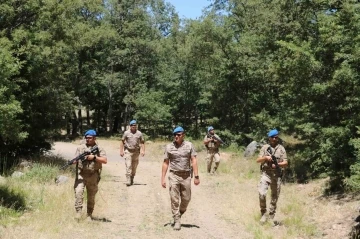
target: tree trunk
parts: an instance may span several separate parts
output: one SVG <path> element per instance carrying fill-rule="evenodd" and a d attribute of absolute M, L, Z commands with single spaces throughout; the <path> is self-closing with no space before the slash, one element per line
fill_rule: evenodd
<path fill-rule="evenodd" d="M 71 118 L 72 126 L 72 136 L 77 136 L 78 134 L 78 125 L 79 123 L 77 119 L 75 111 L 73 111 L 72 114 L 72 120 Z"/>
<path fill-rule="evenodd" d="M 71 133 L 71 122 L 72 124 L 71 120 L 71 117 L 69 113 L 66 113 L 66 133 L 68 137 Z"/>
<path fill-rule="evenodd" d="M 86 109 L 86 115 L 87 125 L 89 128 L 91 124 L 90 117 L 90 111 L 88 107 Z"/>
<path fill-rule="evenodd" d="M 80 133 L 83 133 L 83 129 L 82 116 L 82 112 L 81 107 L 78 111 L 78 119 L 79 125 Z"/>
<path fill-rule="evenodd" d="M 109 98 L 108 115 L 108 120 L 109 132 L 113 132 L 113 109 L 112 111 L 113 106 L 112 97 L 112 92 L 110 84 L 108 87 Z"/>
<path fill-rule="evenodd" d="M 117 133 L 118 131 L 119 122 L 119 118 L 116 116 L 115 115 L 112 129 L 112 133 Z"/>

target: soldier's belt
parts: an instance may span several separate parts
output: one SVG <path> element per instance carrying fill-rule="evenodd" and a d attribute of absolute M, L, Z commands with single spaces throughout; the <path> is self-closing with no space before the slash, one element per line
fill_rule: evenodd
<path fill-rule="evenodd" d="M 207 148 L 209 152 L 210 151 L 218 151 L 220 149 L 218 148 Z"/>
<path fill-rule="evenodd" d="M 190 175 L 190 171 L 178 171 L 170 170 L 170 172 L 175 174 L 178 175 Z"/>
<path fill-rule="evenodd" d="M 132 153 L 135 152 L 140 152 L 140 149 L 131 149 L 127 148 L 124 150 L 126 150 Z"/>

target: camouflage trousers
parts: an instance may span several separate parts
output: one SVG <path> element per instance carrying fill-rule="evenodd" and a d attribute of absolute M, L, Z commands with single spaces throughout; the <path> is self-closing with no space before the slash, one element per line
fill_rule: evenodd
<path fill-rule="evenodd" d="M 131 152 L 127 150 L 125 150 L 124 154 L 125 152 L 124 158 L 125 158 L 126 176 L 127 178 L 131 176 L 135 176 L 136 174 L 137 167 L 139 163 L 139 157 L 140 153 L 139 151 Z"/>
<path fill-rule="evenodd" d="M 168 179 L 169 179 L 169 188 L 171 204 L 171 208 L 174 219 L 179 219 L 181 215 L 182 214 L 186 211 L 189 203 L 191 199 L 191 179 L 190 174 L 189 172 L 183 173 L 175 173 L 170 171 Z"/>
<path fill-rule="evenodd" d="M 215 164 L 214 169 L 213 167 L 213 171 L 214 173 L 217 169 L 220 163 L 220 155 L 218 151 L 219 150 L 212 151 L 214 150 L 208 150 L 206 158 L 207 168 L 207 172 L 210 173 L 211 171 L 213 161 Z"/>
<path fill-rule="evenodd" d="M 87 209 L 88 213 L 93 211 L 95 203 L 95 196 L 98 191 L 98 184 L 100 177 L 99 172 L 94 172 L 96 173 L 88 174 L 81 174 L 81 173 L 77 175 L 77 180 L 76 178 L 74 186 L 75 196 L 75 208 L 77 212 L 81 212 L 81 211 L 83 207 L 84 193 L 85 187 L 87 191 Z"/>
<path fill-rule="evenodd" d="M 259 194 L 260 208 L 262 214 L 266 213 L 267 210 L 266 197 L 269 186 L 270 186 L 271 192 L 271 198 L 269 212 L 270 214 L 274 214 L 276 213 L 277 203 L 280 193 L 281 187 L 281 177 L 278 176 L 275 171 L 263 171 L 261 177 L 258 187 Z"/>

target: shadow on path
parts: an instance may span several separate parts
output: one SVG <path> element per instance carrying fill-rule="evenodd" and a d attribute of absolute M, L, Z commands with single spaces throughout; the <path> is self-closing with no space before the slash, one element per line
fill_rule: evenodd
<path fill-rule="evenodd" d="M 107 222 L 112 222 L 112 221 L 104 217 L 103 218 L 99 217 L 92 217 L 92 221 Z"/>
<path fill-rule="evenodd" d="M 201 228 L 199 226 L 191 224 L 181 224 L 181 227 L 190 228 Z M 170 226 L 173 227 L 174 225 L 174 223 L 167 223 L 163 225 L 165 226 L 164 227 Z"/>

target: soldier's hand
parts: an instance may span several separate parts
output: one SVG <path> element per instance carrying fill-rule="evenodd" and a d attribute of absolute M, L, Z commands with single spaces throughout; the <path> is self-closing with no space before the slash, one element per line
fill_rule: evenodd
<path fill-rule="evenodd" d="M 144 158 L 145 153 L 143 152 L 140 153 L 142 158 L 143 156 Z"/>
<path fill-rule="evenodd" d="M 265 161 L 272 162 L 272 157 L 267 155 L 266 157 L 265 155 Z"/>
<path fill-rule="evenodd" d="M 194 181 L 194 185 L 199 185 L 200 183 L 200 179 L 196 179 L 195 177 Z"/>
<path fill-rule="evenodd" d="M 166 188 L 166 181 L 163 179 L 162 178 L 161 184 L 163 188 Z"/>
<path fill-rule="evenodd" d="M 120 156 L 123 157 L 124 156 L 124 152 L 120 152 Z"/>

